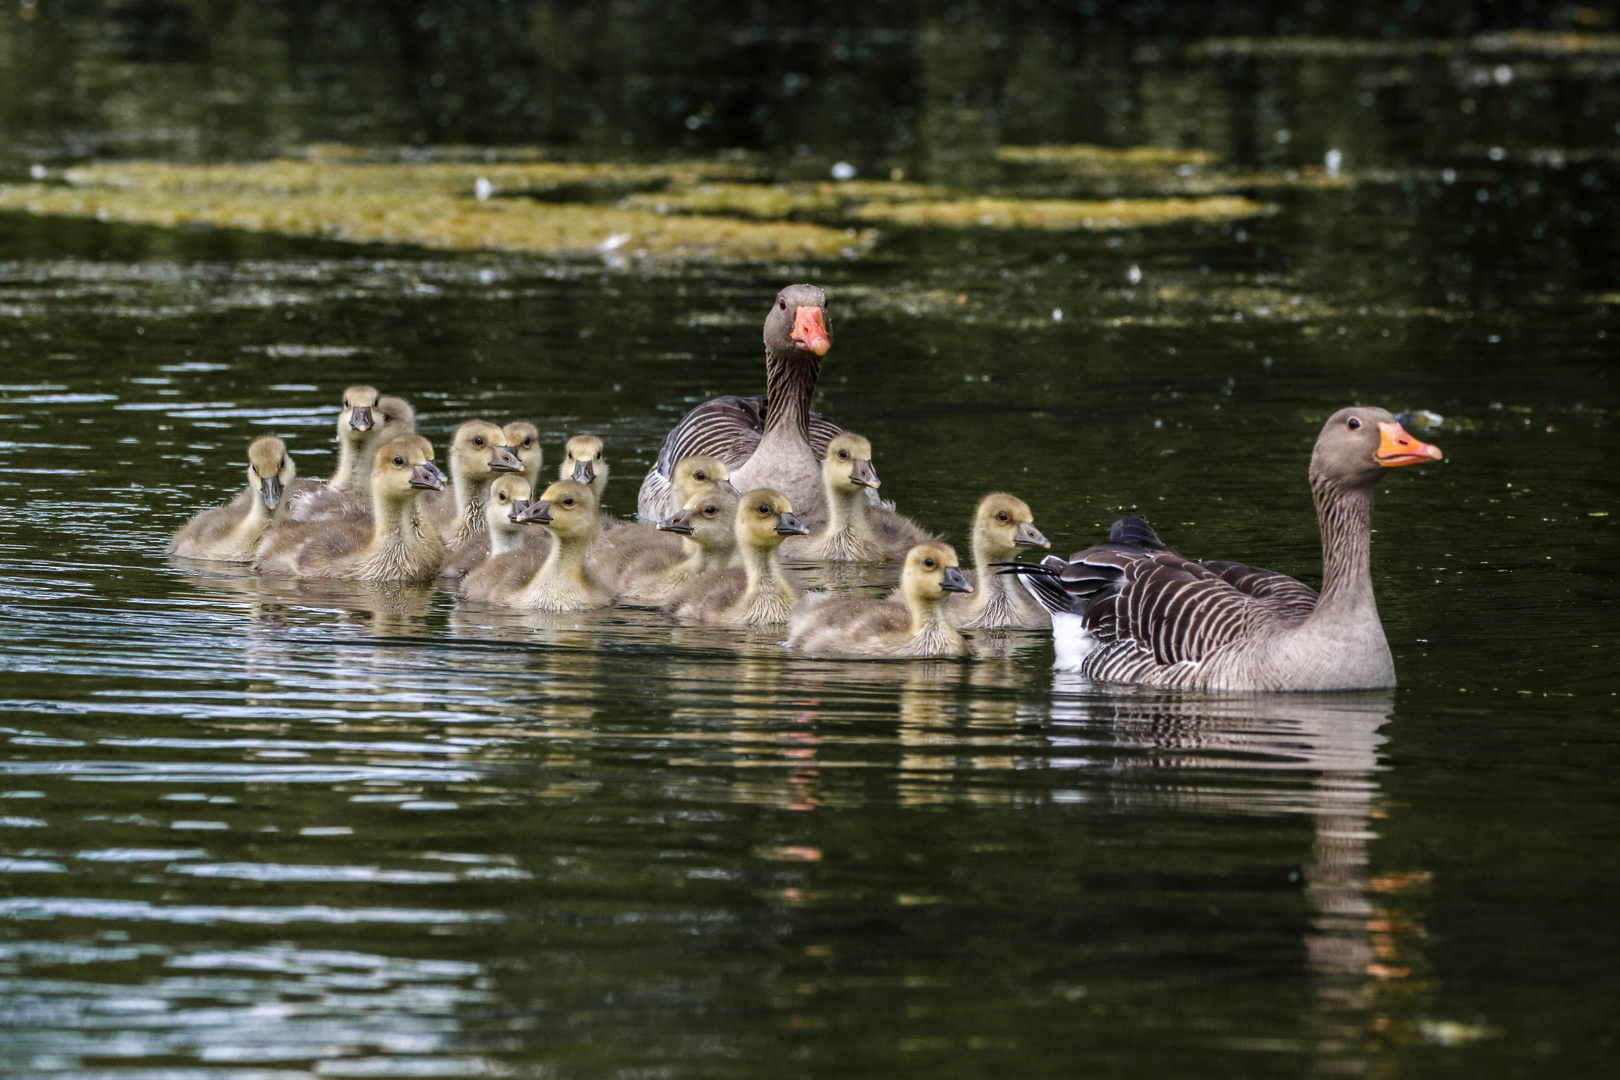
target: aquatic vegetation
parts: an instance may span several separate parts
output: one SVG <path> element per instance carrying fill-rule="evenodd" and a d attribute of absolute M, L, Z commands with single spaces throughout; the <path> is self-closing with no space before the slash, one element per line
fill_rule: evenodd
<path fill-rule="evenodd" d="M 1076 229 L 1122 229 L 1189 221 L 1218 221 L 1251 217 L 1270 212 L 1270 206 L 1237 196 L 1216 196 L 1205 198 L 1145 198 L 1098 200 L 978 198 L 893 205 L 869 205 L 856 212 L 860 219 L 912 226 L 1017 228 L 1057 230 Z"/>
<path fill-rule="evenodd" d="M 776 184 L 710 183 L 681 189 L 633 195 L 620 205 L 663 213 L 702 214 L 727 214 L 766 219 L 805 215 L 827 216 L 841 214 L 857 206 L 872 202 L 896 203 L 949 197 L 950 189 L 935 185 L 869 181 L 846 181 L 838 183 L 780 183 Z"/>
<path fill-rule="evenodd" d="M 1088 144 L 1029 146 L 1005 145 L 997 149 L 996 156 L 999 161 L 1019 165 L 1057 166 L 1068 171 L 1115 174 L 1128 171 L 1159 171 L 1186 166 L 1202 167 L 1219 163 L 1218 155 L 1204 150 L 1181 150 L 1150 146 L 1117 148 Z"/>

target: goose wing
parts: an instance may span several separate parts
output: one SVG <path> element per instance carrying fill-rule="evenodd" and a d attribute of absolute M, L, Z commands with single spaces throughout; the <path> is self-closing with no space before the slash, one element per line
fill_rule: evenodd
<path fill-rule="evenodd" d="M 1238 591 L 1271 608 L 1281 617 L 1289 619 L 1303 619 L 1310 616 L 1318 603 L 1319 595 L 1316 590 L 1285 574 L 1230 561 L 1203 561 L 1202 566 L 1216 574 Z"/>

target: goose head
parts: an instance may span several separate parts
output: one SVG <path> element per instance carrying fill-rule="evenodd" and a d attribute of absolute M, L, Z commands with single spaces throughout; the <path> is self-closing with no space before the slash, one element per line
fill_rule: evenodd
<path fill-rule="evenodd" d="M 739 497 L 728 484 L 709 484 L 691 496 L 682 508 L 657 526 L 659 530 L 689 537 L 706 552 L 719 553 L 734 549 L 736 541 L 734 527 Z"/>
<path fill-rule="evenodd" d="M 487 523 L 491 534 L 501 533 L 512 534 L 522 532 L 523 523 L 517 520 L 519 514 L 530 505 L 532 489 L 527 479 L 517 475 L 503 475 L 496 478 L 492 485 L 486 511 Z"/>
<path fill-rule="evenodd" d="M 778 295 L 764 324 L 764 340 L 768 353 L 773 356 L 805 358 L 818 362 L 832 347 L 832 332 L 826 309 L 826 297 L 823 289 L 807 284 L 788 285 Z"/>
<path fill-rule="evenodd" d="M 604 444 L 600 438 L 588 435 L 579 435 L 569 439 L 565 446 L 565 457 L 559 468 L 559 479 L 590 485 L 599 501 L 607 481 L 608 465 L 604 456 Z"/>
<path fill-rule="evenodd" d="M 524 475 L 531 487 L 537 485 L 543 462 L 543 451 L 538 430 L 533 424 L 525 421 L 514 421 L 504 426 L 503 431 L 506 444 L 518 458 L 522 465 Z"/>
<path fill-rule="evenodd" d="M 515 514 L 514 520 L 520 524 L 539 524 L 560 541 L 588 542 L 598 529 L 596 518 L 597 500 L 590 486 L 571 480 L 560 480 L 550 485 L 537 500 Z"/>
<path fill-rule="evenodd" d="M 824 455 L 823 470 L 824 480 L 829 491 L 838 494 L 851 494 L 880 487 L 880 481 L 871 462 L 872 450 L 870 442 L 864 437 L 846 432 L 831 440 Z"/>
<path fill-rule="evenodd" d="M 378 448 L 374 462 L 372 476 L 373 491 L 379 496 L 391 502 L 402 502 L 419 490 L 443 491 L 446 479 L 433 460 L 434 452 L 430 442 L 418 435 L 407 435 L 394 439 Z"/>
<path fill-rule="evenodd" d="M 267 510 L 275 510 L 280 503 L 286 489 L 296 477 L 296 470 L 282 439 L 274 436 L 264 436 L 253 441 L 248 450 L 248 484 Z"/>
<path fill-rule="evenodd" d="M 681 460 L 676 464 L 671 479 L 677 501 L 683 506 L 706 485 L 715 484 L 730 492 L 734 498 L 738 493 L 735 487 L 731 484 L 726 466 L 716 458 L 706 455 L 694 455 Z"/>
<path fill-rule="evenodd" d="M 456 431 L 451 444 L 450 457 L 452 475 L 480 485 L 501 473 L 522 473 L 522 463 L 506 444 L 503 430 L 492 423 L 480 420 L 464 422 Z"/>
<path fill-rule="evenodd" d="M 1442 453 L 1438 447 L 1420 441 L 1408 434 L 1390 412 L 1372 407 L 1354 407 L 1340 410 L 1328 419 L 1319 436 L 1312 454 L 1310 475 L 1313 483 L 1324 482 L 1347 488 L 1370 487 L 1390 468 L 1442 460 Z"/>
<path fill-rule="evenodd" d="M 1034 526 L 1032 513 L 1027 503 L 1009 494 L 997 492 L 987 495 L 982 499 L 976 512 L 974 524 L 974 543 L 987 558 L 1001 560 L 1012 559 L 1020 549 L 1035 548 L 1050 549 L 1050 541 Z"/>
<path fill-rule="evenodd" d="M 377 397 L 372 419 L 378 423 L 373 434 L 380 444 L 401 436 L 415 433 L 415 416 L 413 407 L 402 398 L 385 395 Z"/>
<path fill-rule="evenodd" d="M 938 603 L 951 593 L 972 593 L 974 588 L 960 569 L 956 553 L 950 545 L 935 540 L 911 547 L 902 570 L 900 588 L 907 599 L 922 604 Z"/>
<path fill-rule="evenodd" d="M 372 430 L 377 422 L 376 414 L 379 398 L 378 391 L 372 386 L 357 385 L 347 388 L 343 393 L 341 409 L 337 425 L 339 439 L 359 445 L 368 441 Z"/>
<path fill-rule="evenodd" d="M 809 528 L 793 515 L 790 502 L 783 493 L 767 488 L 752 490 L 739 497 L 734 526 L 738 547 L 754 550 L 775 549 L 788 536 L 809 534 Z"/>

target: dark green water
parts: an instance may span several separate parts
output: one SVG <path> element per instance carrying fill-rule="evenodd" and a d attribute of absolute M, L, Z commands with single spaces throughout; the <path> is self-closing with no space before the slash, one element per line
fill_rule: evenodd
<path fill-rule="evenodd" d="M 0 1072 L 9 1077 L 590 1076 L 1523 1076 L 1612 1076 L 1620 992 L 1615 536 L 1620 490 L 1616 445 L 1614 132 L 1581 110 L 1614 89 L 1608 70 L 1525 69 L 1503 84 L 1491 56 L 1380 85 L 1385 59 L 1327 64 L 1332 84 L 1398 86 L 1350 152 L 1389 171 L 1344 189 L 1267 192 L 1279 212 L 1250 223 L 1116 234 L 890 233 L 869 258 L 826 265 L 639 268 L 320 246 L 266 238 L 0 216 Z M 1168 698 L 1098 691 L 1053 673 L 1041 635 L 1010 635 L 975 664 L 860 665 L 789 658 L 773 638 L 674 628 L 643 612 L 559 618 L 469 612 L 440 592 L 302 587 L 166 563 L 166 536 L 193 511 L 236 490 L 246 441 L 269 430 L 289 437 L 305 475 L 327 474 L 335 395 L 360 380 L 413 399 L 437 443 L 464 417 L 533 418 L 553 446 L 580 429 L 608 439 L 612 508 L 625 513 L 663 433 L 692 400 L 761 385 L 759 323 L 778 286 L 800 279 L 829 289 L 836 333 L 820 408 L 873 440 L 886 495 L 957 543 L 979 494 L 1000 487 L 1024 496 L 1059 551 L 1090 544 L 1122 511 L 1144 511 L 1188 555 L 1242 559 L 1311 577 L 1319 566 L 1304 465 L 1323 416 L 1354 401 L 1435 412 L 1446 462 L 1390 476 L 1377 501 L 1373 575 L 1403 685 L 1392 694 L 1256 699 Z M 1305 119 L 1298 141 L 1215 142 L 1241 164 L 1319 161 L 1331 94 L 1310 98 L 1296 63 L 1147 67 L 1123 96 L 1145 109 L 1227 87 L 1223 108 L 1259 132 L 1278 111 Z M 1452 124 L 1412 119 L 1474 93 L 1486 104 Z M 1071 117 L 1068 138 L 1108 139 L 1111 128 Z"/>

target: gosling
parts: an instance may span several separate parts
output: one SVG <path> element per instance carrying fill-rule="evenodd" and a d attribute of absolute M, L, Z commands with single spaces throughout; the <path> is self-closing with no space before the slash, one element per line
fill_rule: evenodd
<path fill-rule="evenodd" d="M 227 505 L 201 511 L 176 533 L 168 547 L 169 555 L 195 559 L 247 563 L 252 561 L 257 547 L 265 532 L 279 519 L 284 508 L 284 494 L 296 478 L 296 470 L 283 441 L 279 437 L 265 436 L 253 441 L 248 450 L 248 488 Z"/>
<path fill-rule="evenodd" d="M 551 484 L 539 499 L 515 515 L 519 524 L 541 524 L 552 537 L 551 548 L 536 574 L 518 586 L 487 598 L 492 601 L 521 609 L 556 612 L 582 611 L 609 606 L 614 591 L 586 556 L 599 528 L 596 497 L 589 486 L 569 479 Z"/>
<path fill-rule="evenodd" d="M 370 521 L 342 518 L 308 522 L 289 522 L 266 533 L 253 565 L 257 572 L 311 578 L 356 580 L 377 583 L 430 581 L 436 574 L 444 556 L 442 541 L 429 520 L 421 498 L 426 491 L 443 491 L 445 478 L 434 463 L 432 445 L 418 435 L 396 438 L 378 449 L 372 472 L 372 513 Z"/>
<path fill-rule="evenodd" d="M 505 443 L 504 430 L 488 421 L 474 420 L 462 424 L 454 434 L 450 451 L 451 489 L 425 499 L 428 511 L 444 542 L 447 556 L 439 576 L 460 579 L 489 554 L 489 541 L 485 515 L 485 506 L 491 486 L 498 475 L 522 473 L 522 462 Z"/>
<path fill-rule="evenodd" d="M 881 486 L 871 462 L 872 450 L 869 441 L 861 436 L 845 432 L 829 441 L 823 460 L 823 481 L 829 517 L 824 527 L 814 535 L 785 542 L 781 551 L 785 558 L 826 561 L 889 561 L 904 558 L 913 545 L 933 538 L 909 520 L 883 506 L 873 506 L 869 494 Z"/>
<path fill-rule="evenodd" d="M 528 527 L 518 520 L 518 515 L 530 505 L 531 487 L 525 478 L 513 474 L 497 478 L 492 485 L 485 511 L 490 548 L 489 557 L 470 571 L 456 586 L 455 593 L 460 599 L 498 603 L 498 598 L 509 595 L 534 578 L 543 565 L 550 546 L 548 533 L 543 529 Z M 541 543 L 529 542 L 537 533 Z"/>
<path fill-rule="evenodd" d="M 537 488 L 543 464 L 543 451 L 538 430 L 533 424 L 525 421 L 514 421 L 505 425 L 503 429 L 505 443 L 517 456 L 522 464 L 523 474 L 531 490 Z"/>
<path fill-rule="evenodd" d="M 300 480 L 287 497 L 286 517 L 295 521 L 310 521 L 339 517 L 368 518 L 371 511 L 371 468 L 360 463 L 374 461 L 376 448 L 399 437 L 415 433 L 415 414 L 409 403 L 398 397 L 379 395 L 371 387 L 352 387 L 344 393 L 344 406 L 338 417 L 339 464 L 332 479 L 328 482 Z"/>
<path fill-rule="evenodd" d="M 800 595 L 782 574 L 778 551 L 785 537 L 806 535 L 809 529 L 794 516 L 786 495 L 771 489 L 757 489 L 740 496 L 733 529 L 742 565 L 703 574 L 676 592 L 662 609 L 666 615 L 682 620 L 722 626 L 749 627 L 784 624 Z"/>
<path fill-rule="evenodd" d="M 669 600 L 677 590 L 706 573 L 725 568 L 731 563 L 736 550 L 734 526 L 738 497 L 729 483 L 705 485 L 689 498 L 682 509 L 657 526 L 661 533 L 680 539 L 681 549 L 645 548 L 620 567 L 616 576 L 616 601 L 628 605 L 658 606 Z"/>
<path fill-rule="evenodd" d="M 970 656 L 968 641 L 946 619 L 945 604 L 956 596 L 972 594 L 974 587 L 960 570 L 954 548 L 942 542 L 932 541 L 914 546 L 906 557 L 899 587 L 904 600 L 848 598 L 833 599 L 820 592 L 809 593 L 790 617 L 787 647 L 810 656 L 876 659 Z"/>
<path fill-rule="evenodd" d="M 1031 510 L 1024 501 L 1006 493 L 992 493 L 982 498 L 975 515 L 972 537 L 975 591 L 951 596 L 946 605 L 946 617 L 959 629 L 1017 628 L 1040 629 L 1051 627 L 1050 616 L 1023 587 L 1021 578 L 997 573 L 992 564 L 1010 562 L 1024 549 L 1050 549 L 1050 541 L 1035 527 Z"/>

